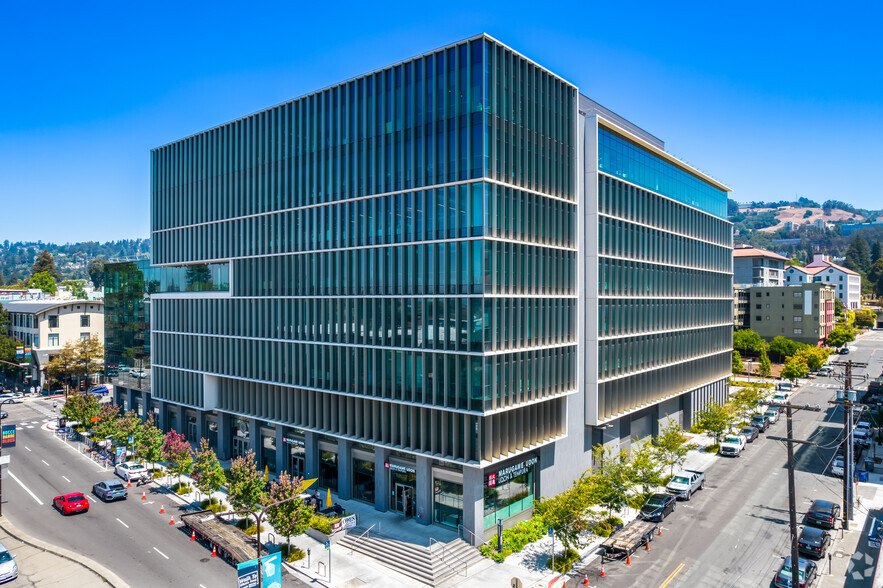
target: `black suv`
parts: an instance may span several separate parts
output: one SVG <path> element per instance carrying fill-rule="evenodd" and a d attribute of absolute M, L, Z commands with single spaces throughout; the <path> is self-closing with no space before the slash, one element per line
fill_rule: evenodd
<path fill-rule="evenodd" d="M 830 534 L 826 531 L 808 526 L 802 530 L 798 540 L 798 550 L 802 553 L 817 558 L 823 557 L 832 541 Z"/>
<path fill-rule="evenodd" d="M 831 529 L 835 528 L 836 522 L 840 515 L 840 506 L 832 502 L 824 500 L 815 500 L 806 514 L 807 523 L 819 527 Z"/>
<path fill-rule="evenodd" d="M 750 426 L 755 427 L 758 431 L 763 432 L 767 429 L 770 423 L 769 419 L 762 415 L 757 414 L 751 417 Z"/>
<path fill-rule="evenodd" d="M 647 501 L 645 505 L 640 512 L 641 518 L 657 522 L 662 522 L 666 516 L 674 511 L 676 504 L 676 497 L 671 494 L 655 493 Z"/>

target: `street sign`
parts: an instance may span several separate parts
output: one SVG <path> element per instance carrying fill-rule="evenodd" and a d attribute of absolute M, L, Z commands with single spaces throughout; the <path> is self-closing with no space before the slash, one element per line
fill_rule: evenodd
<path fill-rule="evenodd" d="M 548 527 L 548 536 L 553 536 L 554 532 L 553 528 L 552 527 Z"/>
<path fill-rule="evenodd" d="M 281 553 L 278 552 L 261 558 L 261 568 L 262 588 L 281 588 L 281 567 L 282 569 Z M 237 588 L 258 588 L 258 560 L 254 559 L 237 565 L 238 581 Z"/>
<path fill-rule="evenodd" d="M 326 540 L 324 544 L 325 550 L 329 550 L 330 548 L 330 540 Z"/>
<path fill-rule="evenodd" d="M 12 424 L 10 425 L 2 425 L 2 448 L 8 448 L 15 447 L 16 437 L 16 425 Z"/>
<path fill-rule="evenodd" d="M 133 436 L 129 436 L 128 439 L 128 444 L 130 444 L 130 445 L 134 443 L 134 438 Z"/>

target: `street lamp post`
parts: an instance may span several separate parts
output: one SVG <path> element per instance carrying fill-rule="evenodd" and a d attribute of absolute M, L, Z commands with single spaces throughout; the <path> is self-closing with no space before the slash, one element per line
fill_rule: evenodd
<path fill-rule="evenodd" d="M 257 557 L 258 579 L 258 586 L 262 586 L 262 574 L 261 561 L 262 555 L 261 551 L 262 545 L 260 540 L 261 526 L 262 518 L 269 509 L 279 505 L 300 498 L 299 494 L 291 497 L 278 501 L 272 503 L 266 506 L 259 512 L 246 509 L 231 512 L 217 513 L 217 516 L 229 516 L 239 514 L 246 514 L 256 517 L 257 539 Z"/>

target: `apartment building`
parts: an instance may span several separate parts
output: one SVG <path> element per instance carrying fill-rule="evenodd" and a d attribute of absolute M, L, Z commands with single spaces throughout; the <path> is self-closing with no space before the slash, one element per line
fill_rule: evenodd
<path fill-rule="evenodd" d="M 823 342 L 834 327 L 834 299 L 836 295 L 834 287 L 820 282 L 805 282 L 799 285 L 780 287 L 753 287 L 748 289 L 750 328 L 768 341 L 778 336 L 815 346 Z"/>
<path fill-rule="evenodd" d="M 829 256 L 815 253 L 813 261 L 805 266 L 789 266 L 785 272 L 785 285 L 796 285 L 809 282 L 820 282 L 835 287 L 836 295 L 841 301 L 846 309 L 856 310 L 861 308 L 861 275 L 854 271 L 836 264 L 831 261 Z"/>
<path fill-rule="evenodd" d="M 733 272 L 734 286 L 739 287 L 762 286 L 781 286 L 785 284 L 784 279 L 785 264 L 789 260 L 781 255 L 765 250 L 745 245 L 734 247 L 733 254 Z"/>

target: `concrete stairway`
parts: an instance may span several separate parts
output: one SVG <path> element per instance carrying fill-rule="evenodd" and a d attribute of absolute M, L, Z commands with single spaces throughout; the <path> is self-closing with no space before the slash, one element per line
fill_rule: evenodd
<path fill-rule="evenodd" d="M 365 529 L 353 528 L 338 543 L 339 547 L 346 549 L 346 553 L 354 551 L 370 557 L 379 563 L 429 586 L 435 586 L 456 575 L 465 576 L 470 566 L 484 559 L 478 550 L 461 539 L 456 539 L 446 544 L 434 542 L 431 548 L 377 536 L 362 535 Z"/>

